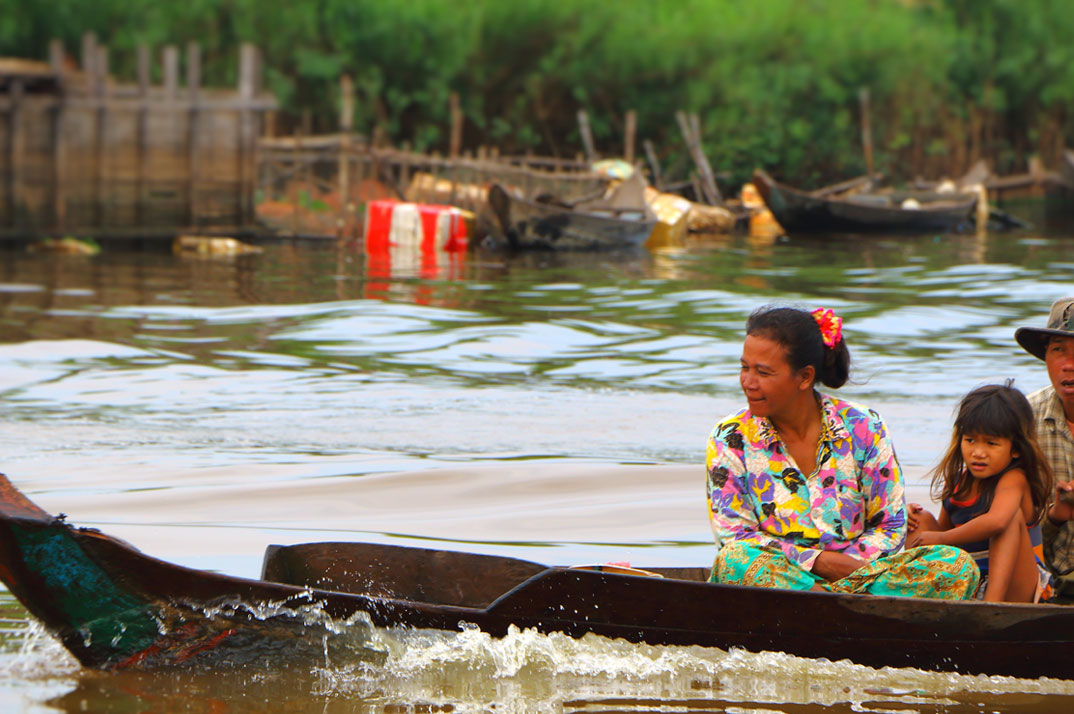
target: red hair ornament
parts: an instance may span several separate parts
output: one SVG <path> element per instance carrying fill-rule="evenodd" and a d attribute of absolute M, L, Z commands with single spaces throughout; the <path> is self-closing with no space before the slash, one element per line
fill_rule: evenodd
<path fill-rule="evenodd" d="M 817 323 L 821 333 L 823 342 L 827 348 L 834 348 L 842 338 L 842 319 L 834 314 L 833 310 L 826 308 L 817 308 L 810 313 Z"/>

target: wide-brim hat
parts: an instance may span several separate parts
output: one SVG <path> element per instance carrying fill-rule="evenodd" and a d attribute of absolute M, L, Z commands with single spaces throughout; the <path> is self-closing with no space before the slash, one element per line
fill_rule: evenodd
<path fill-rule="evenodd" d="M 1048 341 L 1053 336 L 1069 337 L 1074 338 L 1074 297 L 1068 297 L 1057 300 L 1052 306 L 1046 328 L 1021 327 L 1015 331 L 1015 339 L 1025 350 L 1039 359 L 1044 360 Z"/>

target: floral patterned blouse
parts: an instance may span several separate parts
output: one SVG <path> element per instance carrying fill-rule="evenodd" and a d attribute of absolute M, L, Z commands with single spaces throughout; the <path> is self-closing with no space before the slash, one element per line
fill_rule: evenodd
<path fill-rule="evenodd" d="M 717 544 L 737 540 L 760 546 L 776 546 L 791 560 L 809 571 L 822 550 L 841 552 L 867 562 L 898 550 L 904 544 L 906 524 L 903 478 L 883 420 L 875 411 L 819 393 L 823 420 L 815 473 L 803 475 L 785 450 L 775 428 L 767 418 L 753 416 L 748 408 L 717 423 L 708 441 L 706 462 L 709 514 Z"/>

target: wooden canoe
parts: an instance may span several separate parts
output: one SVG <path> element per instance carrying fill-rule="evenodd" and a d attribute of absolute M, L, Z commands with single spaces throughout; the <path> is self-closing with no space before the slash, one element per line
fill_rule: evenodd
<path fill-rule="evenodd" d="M 754 170 L 752 180 L 768 208 L 781 226 L 789 233 L 884 233 L 959 232 L 973 227 L 977 197 L 965 194 L 937 194 L 930 196 L 922 195 L 915 197 L 917 208 L 903 207 L 902 200 L 911 196 L 894 196 L 877 193 L 864 193 L 843 197 L 807 192 L 778 183 L 762 170 Z"/>
<path fill-rule="evenodd" d="M 511 626 L 578 636 L 588 633 L 656 645 L 685 645 L 783 652 L 806 657 L 851 660 L 860 664 L 1029 677 L 1071 678 L 1074 649 L 1074 609 L 1057 605 L 1024 605 L 877 597 L 727 586 L 705 583 L 706 568 L 651 568 L 659 577 L 610 571 L 550 567 L 518 559 L 428 549 L 357 543 L 317 543 L 268 549 L 261 581 L 179 567 L 143 554 L 130 545 L 91 529 L 77 528 L 42 511 L 0 475 L 0 577 L 16 597 L 87 667 L 106 669 L 202 666 L 284 665 L 289 660 L 323 662 L 325 648 L 361 648 L 360 627 L 406 627 L 455 631 L 472 624 L 493 636 L 503 636 Z"/>

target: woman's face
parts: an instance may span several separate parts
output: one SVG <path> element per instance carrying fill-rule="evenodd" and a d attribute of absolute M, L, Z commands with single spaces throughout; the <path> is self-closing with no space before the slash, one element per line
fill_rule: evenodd
<path fill-rule="evenodd" d="M 746 335 L 741 360 L 740 383 L 753 415 L 763 417 L 779 416 L 805 392 L 811 391 L 813 379 L 813 367 L 807 367 L 796 372 L 787 361 L 786 348 L 771 339 L 758 335 Z"/>

